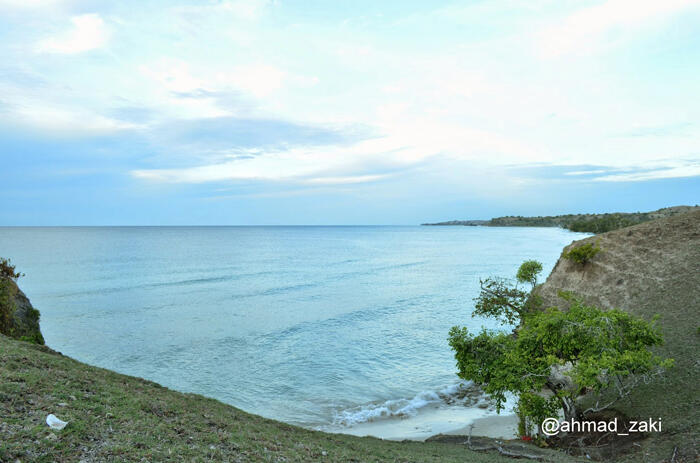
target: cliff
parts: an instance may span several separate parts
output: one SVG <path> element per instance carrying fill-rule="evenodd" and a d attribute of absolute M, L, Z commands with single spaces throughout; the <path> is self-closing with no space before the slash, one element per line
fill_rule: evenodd
<path fill-rule="evenodd" d="M 13 279 L 4 277 L 0 277 L 0 333 L 13 338 L 27 341 L 39 344 L 44 344 L 44 340 L 40 330 L 39 322 L 40 314 L 38 310 L 33 307 L 29 299 L 21 290 Z"/>
<path fill-rule="evenodd" d="M 655 456 L 644 461 L 657 461 L 675 456 L 675 461 L 693 461 L 697 458 L 700 424 L 700 396 L 697 392 L 700 381 L 700 318 L 700 209 L 606 233 L 574 242 L 563 251 L 585 243 L 597 243 L 601 250 L 591 261 L 582 266 L 561 257 L 545 282 L 535 292 L 543 298 L 544 305 L 565 307 L 566 303 L 557 296 L 558 290 L 571 291 L 582 297 L 587 303 L 604 308 L 619 308 L 649 320 L 657 313 L 666 344 L 661 349 L 662 354 L 675 359 L 676 365 L 661 379 L 639 387 L 630 399 L 615 408 L 628 416 L 641 419 L 660 418 L 663 424 L 661 433 L 650 433 L 649 438 L 642 441 L 643 452 Z"/>

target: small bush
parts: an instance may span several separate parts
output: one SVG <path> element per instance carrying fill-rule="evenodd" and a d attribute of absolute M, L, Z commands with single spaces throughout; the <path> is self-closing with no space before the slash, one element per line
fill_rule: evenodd
<path fill-rule="evenodd" d="M 0 278 L 7 278 L 15 280 L 25 275 L 16 271 L 16 266 L 12 265 L 10 260 L 5 258 L 0 258 Z"/>
<path fill-rule="evenodd" d="M 563 253 L 562 256 L 566 259 L 582 265 L 584 265 L 588 262 L 597 254 L 601 251 L 601 249 L 596 241 L 596 243 L 587 243 L 573 248 L 568 251 Z"/>

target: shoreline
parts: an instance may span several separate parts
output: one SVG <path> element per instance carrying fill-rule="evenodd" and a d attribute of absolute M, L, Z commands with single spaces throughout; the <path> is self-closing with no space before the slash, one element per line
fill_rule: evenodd
<path fill-rule="evenodd" d="M 416 461 L 439 463 L 486 460 L 483 454 L 461 446 L 430 442 L 384 440 L 313 431 L 248 413 L 220 401 L 197 394 L 178 392 L 151 381 L 82 363 L 46 347 L 15 340 L 0 335 L 0 374 L 10 380 L 3 383 L 3 392 L 14 399 L 0 404 L 0 410 L 10 419 L 0 427 L 0 437 L 4 444 L 0 451 L 1 461 L 29 460 L 92 461 L 226 461 L 230 460 L 251 461 Z M 50 429 L 45 423 L 46 413 L 53 413 L 68 424 L 65 431 Z M 487 461 L 508 462 L 505 457 L 494 455 Z M 564 463 L 571 460 L 563 455 L 552 461 Z M 65 379 L 57 390 L 56 377 Z M 24 407 L 10 406 L 19 399 Z"/>
<path fill-rule="evenodd" d="M 407 440 L 421 442 L 438 435 L 469 435 L 502 439 L 517 439 L 517 416 L 511 413 L 497 414 L 493 411 L 478 408 L 435 407 L 421 411 L 418 415 L 405 418 L 394 418 L 365 422 L 349 427 L 320 427 L 315 430 L 337 434 L 351 435 L 361 437 L 374 437 L 385 440 L 398 441 Z"/>

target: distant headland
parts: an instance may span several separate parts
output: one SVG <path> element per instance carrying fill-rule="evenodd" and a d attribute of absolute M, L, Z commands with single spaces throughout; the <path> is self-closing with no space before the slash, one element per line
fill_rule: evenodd
<path fill-rule="evenodd" d="M 652 220 L 665 218 L 699 209 L 699 205 L 694 206 L 676 206 L 659 209 L 655 211 L 627 213 L 622 212 L 598 214 L 568 214 L 564 215 L 527 217 L 521 216 L 506 216 L 493 218 L 489 220 L 456 220 L 434 223 L 423 223 L 422 226 L 480 226 L 503 227 L 558 227 L 578 232 L 601 233 L 638 224 Z"/>

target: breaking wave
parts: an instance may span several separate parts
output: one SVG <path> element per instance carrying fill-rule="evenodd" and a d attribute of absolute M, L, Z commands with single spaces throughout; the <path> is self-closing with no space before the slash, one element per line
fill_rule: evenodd
<path fill-rule="evenodd" d="M 436 390 L 424 391 L 409 399 L 394 399 L 379 403 L 368 404 L 334 412 L 333 425 L 349 427 L 362 423 L 393 418 L 406 418 L 414 416 L 422 409 L 428 406 L 463 406 L 468 407 L 475 406 L 480 402 L 487 402 L 487 396 L 479 389 L 470 382 L 461 382 Z"/>

